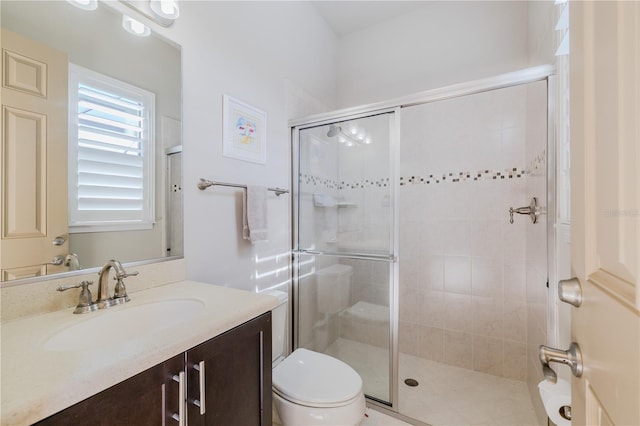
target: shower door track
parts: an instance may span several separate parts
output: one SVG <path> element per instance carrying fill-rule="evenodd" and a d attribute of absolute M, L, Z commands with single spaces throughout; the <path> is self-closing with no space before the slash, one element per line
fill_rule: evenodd
<path fill-rule="evenodd" d="M 378 255 L 365 253 L 339 252 L 328 252 L 309 250 L 298 250 L 293 253 L 307 255 L 315 255 L 337 257 L 353 259 L 364 260 L 380 261 L 395 262 L 398 258 L 394 255 Z"/>
<path fill-rule="evenodd" d="M 455 98 L 529 83 L 537 81 L 546 80 L 556 72 L 554 65 L 540 65 L 491 77 L 469 81 L 432 89 L 401 97 L 384 101 L 353 107 L 291 119 L 287 122 L 291 130 L 295 128 L 301 129 L 313 127 L 338 120 L 345 120 L 394 111 L 397 108 L 403 108 Z"/>

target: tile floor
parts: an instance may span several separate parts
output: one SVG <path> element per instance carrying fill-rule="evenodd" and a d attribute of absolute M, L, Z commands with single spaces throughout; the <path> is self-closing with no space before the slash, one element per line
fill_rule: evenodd
<path fill-rule="evenodd" d="M 400 353 L 399 368 L 399 413 L 434 426 L 498 425 L 538 426 L 538 422 L 529 397 L 526 383 L 455 367 Z M 337 357 L 352 365 L 365 380 L 365 393 L 381 397 L 388 393 L 387 373 L 389 364 L 386 351 L 384 349 L 345 339 L 339 339 L 327 349 L 327 353 Z M 375 411 L 383 418 L 373 417 L 374 423 L 363 423 L 363 425 L 395 425 L 404 423 L 392 423 L 398 421 Z M 419 382 L 418 387 L 410 387 L 404 384 L 405 378 L 413 378 Z"/>
<path fill-rule="evenodd" d="M 370 408 L 367 408 L 365 412 L 365 418 L 360 426 L 410 426 L 411 424 L 398 419 L 392 417 L 380 412 Z"/>
<path fill-rule="evenodd" d="M 504 425 L 537 426 L 538 422 L 529 395 L 526 383 L 434 362 L 401 353 L 399 373 L 401 381 L 399 387 L 399 411 L 404 414 L 435 426 L 462 425 Z M 407 378 L 413 378 L 419 382 L 419 387 L 409 387 L 402 382 Z"/>

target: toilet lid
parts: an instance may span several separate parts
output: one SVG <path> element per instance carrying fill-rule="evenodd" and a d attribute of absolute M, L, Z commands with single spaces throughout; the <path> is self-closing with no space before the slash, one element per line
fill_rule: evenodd
<path fill-rule="evenodd" d="M 362 389 L 362 381 L 358 373 L 345 363 L 335 358 L 322 354 L 301 348 L 296 350 L 273 369 L 273 387 L 276 392 L 291 402 L 307 405 L 327 406 L 340 405 L 358 396 Z"/>

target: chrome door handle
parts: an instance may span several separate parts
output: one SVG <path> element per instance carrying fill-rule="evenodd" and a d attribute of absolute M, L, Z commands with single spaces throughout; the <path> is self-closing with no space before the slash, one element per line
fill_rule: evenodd
<path fill-rule="evenodd" d="M 55 256 L 49 264 L 51 265 L 58 266 L 62 265 L 65 261 L 65 257 L 61 255 L 57 255 L 59 256 Z"/>
<path fill-rule="evenodd" d="M 583 367 L 582 354 L 579 345 L 573 341 L 568 350 L 564 351 L 553 348 L 543 345 L 539 346 L 539 358 L 541 362 L 545 379 L 553 383 L 557 383 L 557 374 L 550 368 L 549 363 L 552 362 L 560 363 L 568 365 L 571 369 L 572 373 L 575 377 L 580 377 L 583 372 Z"/>
<path fill-rule="evenodd" d="M 194 370 L 199 371 L 199 399 L 194 399 L 193 404 L 199 407 L 200 415 L 204 415 L 206 412 L 206 398 L 205 393 L 206 389 L 205 384 L 205 361 L 203 360 L 193 366 Z"/>
<path fill-rule="evenodd" d="M 558 286 L 558 293 L 559 299 L 563 302 L 570 304 L 576 307 L 580 307 L 582 302 L 582 290 L 581 285 L 578 279 L 574 277 L 574 278 L 559 281 Z"/>
<path fill-rule="evenodd" d="M 185 379 L 185 372 L 181 371 L 178 375 L 173 375 L 173 380 L 178 383 L 179 387 L 179 409 L 178 413 L 173 413 L 172 418 L 178 422 L 179 426 L 185 426 L 186 422 L 185 410 L 185 406 L 184 402 L 185 398 L 185 388 L 186 384 Z"/>

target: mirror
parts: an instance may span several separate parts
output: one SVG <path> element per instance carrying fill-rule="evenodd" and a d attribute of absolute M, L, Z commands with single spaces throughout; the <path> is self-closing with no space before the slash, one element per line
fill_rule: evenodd
<path fill-rule="evenodd" d="M 2 107 L 3 111 L 2 244 L 0 251 L 0 265 L 3 281 L 27 278 L 101 266 L 109 259 L 114 258 L 127 263 L 182 255 L 181 108 L 181 52 L 179 47 L 153 33 L 144 38 L 126 32 L 122 25 L 123 15 L 105 2 L 99 2 L 96 10 L 82 10 L 65 1 L 4 1 L 0 3 L 2 28 L 3 68 Z M 155 94 L 155 110 L 148 122 L 153 138 L 153 157 L 155 164 L 150 180 L 155 185 L 149 196 L 140 202 L 148 204 L 153 214 L 145 229 L 97 227 L 67 227 L 61 231 L 53 231 L 52 219 L 43 220 L 47 209 L 40 205 L 45 198 L 54 199 L 68 207 L 67 194 L 79 193 L 78 185 L 73 185 L 59 197 L 39 194 L 38 200 L 32 201 L 33 196 L 27 194 L 33 186 L 35 193 L 55 187 L 50 178 L 59 166 L 67 170 L 58 172 L 63 178 L 76 171 L 78 160 L 70 156 L 64 146 L 60 150 L 60 161 L 50 161 L 40 170 L 21 162 L 42 163 L 30 158 L 45 155 L 36 150 L 31 156 L 11 154 L 11 126 L 28 128 L 30 121 L 14 119 L 15 113 L 24 109 L 10 103 L 14 101 L 9 92 L 29 92 L 19 87 L 20 78 L 12 80 L 12 72 L 18 73 L 22 66 L 27 79 L 39 76 L 36 71 L 32 76 L 24 65 L 35 64 L 26 56 L 7 54 L 11 37 L 5 37 L 5 29 L 26 39 L 65 53 L 70 65 L 66 73 L 76 65 Z M 39 114 L 47 120 L 42 127 L 50 139 L 55 132 L 63 128 L 63 142 L 76 144 L 77 122 L 63 112 L 54 122 L 55 115 Z M 15 206 L 25 201 L 35 213 L 22 215 Z M 19 228 L 21 221 L 34 229 L 32 233 L 10 232 Z M 57 88 L 54 81 L 45 79 L 43 84 L 51 95 Z M 17 252 L 21 258 L 15 265 L 6 259 Z M 35 248 L 28 249 L 38 238 L 42 240 Z M 47 151 L 54 151 L 52 143 L 48 142 Z M 20 139 L 19 133 L 14 142 L 18 147 Z M 11 80 L 19 85 L 11 87 Z M 54 68 L 49 66 L 49 76 Z"/>

